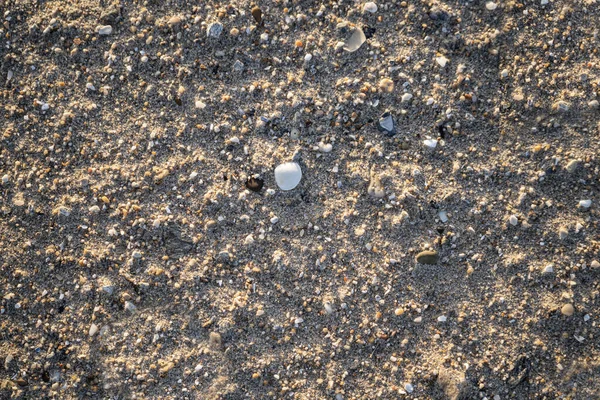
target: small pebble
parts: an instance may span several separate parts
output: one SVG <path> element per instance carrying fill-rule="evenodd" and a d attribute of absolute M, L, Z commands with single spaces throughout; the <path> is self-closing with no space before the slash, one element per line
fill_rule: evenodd
<path fill-rule="evenodd" d="M 441 317 L 440 315 L 437 319 L 438 322 L 445 322 L 447 321 L 447 317 L 443 315 Z"/>
<path fill-rule="evenodd" d="M 415 390 L 414 389 L 413 385 L 409 383 L 405 383 L 404 388 L 407 393 L 411 393 Z"/>
<path fill-rule="evenodd" d="M 362 29 L 356 28 L 350 37 L 344 42 L 343 47 L 344 50 L 350 52 L 354 52 L 358 50 L 362 46 L 366 40 L 366 37 Z"/>
<path fill-rule="evenodd" d="M 568 229 L 565 227 L 560 227 L 559 230 L 559 236 L 560 240 L 564 240 L 568 235 Z"/>
<path fill-rule="evenodd" d="M 409 102 L 413 97 L 413 95 L 409 93 L 406 93 L 401 97 L 401 101 L 404 103 Z"/>
<path fill-rule="evenodd" d="M 517 216 L 513 214 L 509 218 L 509 223 L 513 226 L 517 226 L 518 222 L 518 220 Z"/>
<path fill-rule="evenodd" d="M 600 268 L 600 262 L 596 261 L 598 260 L 593 260 L 590 265 L 592 267 L 590 268 L 596 269 Z"/>
<path fill-rule="evenodd" d="M 388 112 L 385 112 L 379 119 L 378 121 L 378 125 L 377 126 L 379 131 L 387 133 L 390 137 L 396 134 L 396 130 L 395 123 L 393 116 Z"/>
<path fill-rule="evenodd" d="M 217 350 L 221 348 L 222 344 L 222 340 L 221 335 L 217 332 L 211 332 L 209 335 L 209 343 L 212 348 Z"/>
<path fill-rule="evenodd" d="M 545 274 L 550 274 L 554 272 L 553 264 L 551 263 L 547 265 L 546 265 L 543 270 L 542 272 Z"/>
<path fill-rule="evenodd" d="M 438 141 L 434 139 L 427 139 L 423 141 L 423 143 L 428 149 L 433 150 L 437 147 Z"/>
<path fill-rule="evenodd" d="M 92 323 L 89 329 L 88 335 L 91 337 L 93 337 L 98 331 L 99 330 L 96 324 Z"/>
<path fill-rule="evenodd" d="M 378 9 L 378 6 L 373 2 L 368 2 L 364 4 L 363 11 L 366 12 L 372 13 L 376 13 Z"/>
<path fill-rule="evenodd" d="M 420 252 L 416 255 L 415 259 L 417 263 L 424 264 L 428 264 L 430 265 L 437 264 L 439 260 L 439 255 L 437 251 L 433 251 L 428 250 Z"/>
<path fill-rule="evenodd" d="M 295 162 L 288 162 L 279 165 L 275 169 L 274 173 L 276 182 L 279 188 L 286 191 L 291 190 L 298 186 L 302 178 L 302 173 L 301 168 L 299 164 Z"/>
<path fill-rule="evenodd" d="M 600 102 L 597 100 L 593 100 L 589 102 L 588 101 L 588 106 L 593 109 L 597 109 L 600 108 Z"/>
<path fill-rule="evenodd" d="M 591 207 L 592 201 L 588 199 L 589 200 L 580 200 L 578 204 L 580 205 L 578 206 L 584 209 L 587 209 Z"/>
<path fill-rule="evenodd" d="M 490 1 L 486 3 L 485 6 L 487 10 L 492 11 L 496 9 L 497 8 L 497 4 L 491 1 Z"/>
<path fill-rule="evenodd" d="M 126 301 L 124 305 L 124 309 L 129 312 L 135 312 L 137 308 L 132 302 L 128 301 Z"/>
<path fill-rule="evenodd" d="M 105 35 L 103 36 L 109 35 L 112 33 L 113 29 L 111 25 L 106 25 L 104 26 L 98 26 L 96 29 L 98 34 L 101 35 Z"/>
<path fill-rule="evenodd" d="M 441 56 L 436 58 L 436 61 L 440 67 L 444 68 L 448 63 L 450 60 L 444 56 Z"/>
<path fill-rule="evenodd" d="M 262 10 L 257 6 L 255 6 L 251 11 L 251 13 L 254 19 L 258 25 L 262 25 L 263 20 L 262 15 Z"/>
<path fill-rule="evenodd" d="M 264 185 L 264 180 L 260 178 L 256 178 L 252 177 L 247 180 L 245 184 L 246 188 L 254 192 L 260 192 Z"/>
<path fill-rule="evenodd" d="M 572 316 L 574 313 L 574 308 L 572 304 L 564 304 L 561 309 L 561 313 L 566 316 Z"/>
<path fill-rule="evenodd" d="M 439 217 L 441 222 L 444 223 L 446 223 L 448 221 L 448 217 L 446 211 L 443 210 L 438 213 L 438 217 Z"/>
<path fill-rule="evenodd" d="M 214 22 L 214 23 L 209 24 L 207 28 L 207 36 L 210 37 L 215 38 L 219 38 L 223 31 L 223 26 L 222 24 L 218 22 Z"/>
<path fill-rule="evenodd" d="M 577 169 L 580 164 L 580 161 L 578 160 L 572 160 L 567 164 L 566 168 L 569 173 L 574 173 Z"/>
<path fill-rule="evenodd" d="M 541 0 L 540 4 L 543 5 L 547 5 L 549 2 L 549 0 Z"/>
<path fill-rule="evenodd" d="M 7 184 L 8 183 L 10 178 L 8 174 L 6 174 L 2 176 L 2 182 L 3 184 Z"/>

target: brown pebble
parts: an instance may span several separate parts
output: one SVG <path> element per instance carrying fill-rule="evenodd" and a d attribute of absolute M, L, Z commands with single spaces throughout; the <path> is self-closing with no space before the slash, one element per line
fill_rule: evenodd
<path fill-rule="evenodd" d="M 263 20 L 262 17 L 262 10 L 258 7 L 257 6 L 252 9 L 251 13 L 257 23 L 257 24 L 262 25 Z"/>
<path fill-rule="evenodd" d="M 221 335 L 217 332 L 211 332 L 209 336 L 209 340 L 210 346 L 214 349 L 220 349 L 220 348 L 222 344 L 222 340 Z"/>
<path fill-rule="evenodd" d="M 565 304 L 561 309 L 561 313 L 564 315 L 568 316 L 572 316 L 574 313 L 574 308 L 572 304 Z"/>
<path fill-rule="evenodd" d="M 431 264 L 429 265 L 437 264 L 439 260 L 439 255 L 437 251 L 423 251 L 418 254 L 417 255 L 415 259 L 417 263 L 426 264 Z"/>

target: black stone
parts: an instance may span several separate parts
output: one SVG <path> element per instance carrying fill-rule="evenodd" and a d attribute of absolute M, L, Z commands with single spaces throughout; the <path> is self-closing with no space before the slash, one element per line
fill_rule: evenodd
<path fill-rule="evenodd" d="M 264 185 L 264 180 L 259 178 L 256 178 L 252 177 L 247 180 L 245 184 L 246 188 L 252 191 L 256 192 L 260 192 Z"/>

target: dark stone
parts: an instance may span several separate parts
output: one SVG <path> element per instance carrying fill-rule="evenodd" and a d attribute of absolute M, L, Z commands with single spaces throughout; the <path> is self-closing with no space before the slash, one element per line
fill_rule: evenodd
<path fill-rule="evenodd" d="M 251 177 L 247 180 L 245 184 L 246 188 L 254 192 L 260 192 L 264 185 L 264 181 L 263 179 Z"/>

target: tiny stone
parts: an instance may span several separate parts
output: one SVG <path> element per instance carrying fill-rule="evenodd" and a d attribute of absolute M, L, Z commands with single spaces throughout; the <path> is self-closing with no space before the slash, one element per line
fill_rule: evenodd
<path fill-rule="evenodd" d="M 444 56 L 441 56 L 436 58 L 436 61 L 440 67 L 444 68 L 450 60 Z"/>
<path fill-rule="evenodd" d="M 211 332 L 209 336 L 209 342 L 210 346 L 214 349 L 220 349 L 220 348 L 222 344 L 222 340 L 221 335 L 217 332 Z"/>
<path fill-rule="evenodd" d="M 300 182 L 302 177 L 302 173 L 301 168 L 299 164 L 294 162 L 289 162 L 278 165 L 275 169 L 274 173 L 276 182 L 279 188 L 286 191 L 291 190 L 298 186 Z"/>
<path fill-rule="evenodd" d="M 350 52 L 354 52 L 359 49 L 366 40 L 366 37 L 362 29 L 356 28 L 351 36 L 346 41 L 343 45 L 343 50 Z"/>
<path fill-rule="evenodd" d="M 591 263 L 591 268 L 596 269 L 600 268 L 600 262 L 596 261 L 598 260 L 593 260 Z"/>
<path fill-rule="evenodd" d="M 448 221 L 448 217 L 446 211 L 441 210 L 438 214 L 439 217 L 441 222 L 444 223 L 446 223 Z"/>
<path fill-rule="evenodd" d="M 565 304 L 561 309 L 561 313 L 564 315 L 568 316 L 572 316 L 574 313 L 574 308 L 572 304 Z"/>
<path fill-rule="evenodd" d="M 567 164 L 566 168 L 569 173 L 574 173 L 577 169 L 580 164 L 580 161 L 578 160 L 572 160 Z"/>
<path fill-rule="evenodd" d="M 394 312 L 396 316 L 400 316 L 404 314 L 405 310 L 401 307 L 397 308 L 396 308 Z"/>
<path fill-rule="evenodd" d="M 263 179 L 251 177 L 247 180 L 245 184 L 246 188 L 254 192 L 260 192 L 264 185 L 264 181 Z"/>
<path fill-rule="evenodd" d="M 330 143 L 324 144 L 326 143 L 320 142 L 318 145 L 320 151 L 324 153 L 328 153 L 332 151 L 332 144 Z"/>
<path fill-rule="evenodd" d="M 379 87 L 382 92 L 392 93 L 394 89 L 394 81 L 388 78 L 382 78 L 379 83 Z"/>
<path fill-rule="evenodd" d="M 209 24 L 207 28 L 207 36 L 210 37 L 215 38 L 219 38 L 222 33 L 223 29 L 223 25 L 222 24 L 218 22 L 214 22 L 214 23 Z"/>
<path fill-rule="evenodd" d="M 130 301 L 126 301 L 124 305 L 124 309 L 127 311 L 132 312 L 132 313 L 136 311 L 137 307 L 131 302 Z"/>
<path fill-rule="evenodd" d="M 173 16 L 168 20 L 167 24 L 173 28 L 174 27 L 178 26 L 182 21 L 183 20 L 181 16 Z"/>
<path fill-rule="evenodd" d="M 89 329 L 89 331 L 88 333 L 90 337 L 92 337 L 98 332 L 98 328 L 96 324 L 92 323 Z"/>
<path fill-rule="evenodd" d="M 240 60 L 236 60 L 233 65 L 233 69 L 234 71 L 239 73 L 243 71 L 244 69 L 244 65 Z"/>
<path fill-rule="evenodd" d="M 406 93 L 401 97 L 401 101 L 404 103 L 409 102 L 413 97 L 413 95 L 409 93 Z"/>
<path fill-rule="evenodd" d="M 414 390 L 414 388 L 412 384 L 408 383 L 407 382 L 404 386 L 405 391 L 408 393 L 412 393 Z"/>
<path fill-rule="evenodd" d="M 438 141 L 434 139 L 425 139 L 423 143 L 428 149 L 433 150 L 437 147 Z"/>
<path fill-rule="evenodd" d="M 545 274 L 550 274 L 554 272 L 553 266 L 552 262 L 544 267 L 543 272 Z"/>
<path fill-rule="evenodd" d="M 598 109 L 600 106 L 600 104 L 598 100 L 593 100 L 588 103 L 588 106 L 593 109 Z"/>
<path fill-rule="evenodd" d="M 395 123 L 393 116 L 388 112 L 385 112 L 380 118 L 378 122 L 378 126 L 377 126 L 379 131 L 387 133 L 389 136 L 393 136 L 396 132 Z"/>
<path fill-rule="evenodd" d="M 589 200 L 580 200 L 578 204 L 580 205 L 578 206 L 585 209 L 589 209 L 587 208 L 591 207 L 592 201 L 588 199 Z"/>
<path fill-rule="evenodd" d="M 516 226 L 518 224 L 518 220 L 517 216 L 513 214 L 509 218 L 509 222 L 512 226 Z"/>
<path fill-rule="evenodd" d="M 561 227 L 559 230 L 559 237 L 562 241 L 563 240 L 568 236 L 568 229 L 565 227 Z"/>
<path fill-rule="evenodd" d="M 333 308 L 330 303 L 326 302 L 324 304 L 324 308 L 327 314 L 332 314 L 334 312 Z"/>
<path fill-rule="evenodd" d="M 8 183 L 10 178 L 8 174 L 6 174 L 2 176 L 2 182 L 3 184 L 7 184 Z"/>
<path fill-rule="evenodd" d="M 547 5 L 549 1 L 550 0 L 541 0 L 540 4 L 543 5 Z"/>
<path fill-rule="evenodd" d="M 132 257 L 136 259 L 140 259 L 142 257 L 142 253 L 140 251 L 136 250 L 134 250 L 132 254 Z"/>
<path fill-rule="evenodd" d="M 487 10 L 492 11 L 496 9 L 497 8 L 497 4 L 491 1 L 490 1 L 486 3 L 485 6 Z"/>
<path fill-rule="evenodd" d="M 570 104 L 568 102 L 561 100 L 556 102 L 552 105 L 552 109 L 556 111 L 564 112 L 568 112 L 570 108 Z"/>
<path fill-rule="evenodd" d="M 251 13 L 258 25 L 261 25 L 263 20 L 262 15 L 262 11 L 259 7 L 255 6 L 251 11 Z"/>
<path fill-rule="evenodd" d="M 106 25 L 104 26 L 98 26 L 96 29 L 98 34 L 101 35 L 109 35 L 111 34 L 113 29 L 111 25 Z"/>
<path fill-rule="evenodd" d="M 416 263 L 433 265 L 438 263 L 439 259 L 439 255 L 437 251 L 430 251 L 426 250 L 428 251 L 423 251 L 417 254 L 416 259 L 415 257 Z"/>
<path fill-rule="evenodd" d="M 378 6 L 373 2 L 366 2 L 363 8 L 364 12 L 375 13 L 377 12 L 378 8 Z"/>
<path fill-rule="evenodd" d="M 440 316 L 437 318 L 438 322 L 445 322 L 447 321 L 447 317 L 443 315 L 441 316 Z"/>
<path fill-rule="evenodd" d="M 508 69 L 503 69 L 501 72 L 501 76 L 503 79 L 508 77 L 509 73 Z"/>

